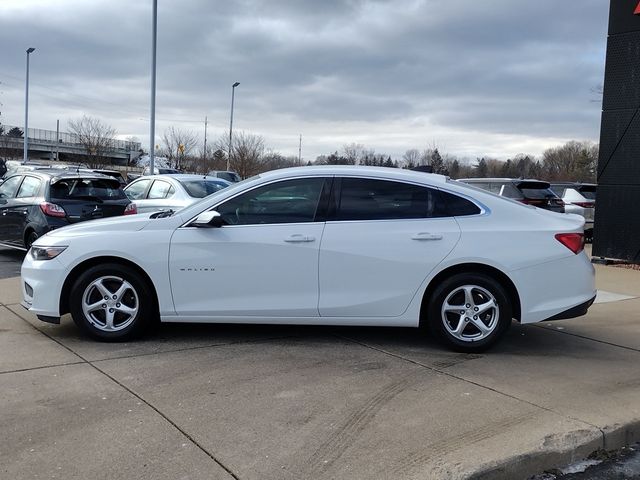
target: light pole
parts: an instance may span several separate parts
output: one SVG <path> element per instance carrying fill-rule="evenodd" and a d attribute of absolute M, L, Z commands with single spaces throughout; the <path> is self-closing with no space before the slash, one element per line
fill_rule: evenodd
<path fill-rule="evenodd" d="M 230 117 L 230 125 L 229 144 L 228 151 L 227 166 L 226 170 L 229 171 L 230 169 L 230 161 L 232 149 L 232 134 L 233 122 L 234 100 L 234 96 L 235 88 L 241 84 L 239 82 L 235 82 L 232 86 L 231 112 Z"/>
<path fill-rule="evenodd" d="M 157 0 L 153 0 L 152 15 L 152 56 L 151 81 L 150 132 L 149 165 L 149 173 L 154 176 L 155 173 L 155 121 L 156 87 L 156 66 L 157 22 Z"/>
<path fill-rule="evenodd" d="M 24 135 L 23 147 L 24 145 L 23 159 L 23 163 L 28 163 L 28 110 L 29 88 L 29 57 L 31 53 L 35 51 L 35 48 L 31 47 L 26 50 L 26 75 L 25 98 L 25 123 L 23 137 Z"/>

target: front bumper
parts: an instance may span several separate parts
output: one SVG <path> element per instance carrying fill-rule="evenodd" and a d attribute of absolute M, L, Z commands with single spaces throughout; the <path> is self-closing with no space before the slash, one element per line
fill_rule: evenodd
<path fill-rule="evenodd" d="M 60 317 L 60 298 L 63 284 L 67 273 L 64 266 L 55 258 L 51 260 L 41 261 L 34 261 L 30 254 L 26 254 L 21 270 L 21 286 L 23 298 L 21 305 L 28 310 L 38 316 L 42 321 L 44 316 L 46 321 L 54 321 Z"/>

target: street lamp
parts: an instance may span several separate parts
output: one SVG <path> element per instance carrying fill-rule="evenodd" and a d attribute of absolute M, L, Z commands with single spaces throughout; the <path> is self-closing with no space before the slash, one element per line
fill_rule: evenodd
<path fill-rule="evenodd" d="M 23 156 L 23 163 L 28 163 L 28 110 L 29 88 L 29 58 L 30 54 L 34 52 L 35 48 L 31 47 L 26 50 L 26 75 L 25 98 L 25 123 L 23 137 L 24 137 L 23 144 L 24 149 Z"/>
<path fill-rule="evenodd" d="M 235 82 L 232 86 L 231 112 L 230 117 L 230 125 L 229 142 L 228 151 L 227 166 L 226 170 L 229 171 L 230 169 L 230 161 L 232 149 L 232 134 L 233 122 L 234 100 L 234 96 L 235 88 L 241 84 L 239 82 Z"/>

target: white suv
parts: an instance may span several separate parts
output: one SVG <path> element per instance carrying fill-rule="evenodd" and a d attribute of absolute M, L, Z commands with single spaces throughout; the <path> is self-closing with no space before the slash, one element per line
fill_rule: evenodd
<path fill-rule="evenodd" d="M 565 213 L 573 213 L 581 215 L 585 218 L 585 235 L 588 240 L 592 237 L 595 211 L 596 189 L 596 184 L 578 183 L 551 183 L 551 189 L 565 202 Z"/>

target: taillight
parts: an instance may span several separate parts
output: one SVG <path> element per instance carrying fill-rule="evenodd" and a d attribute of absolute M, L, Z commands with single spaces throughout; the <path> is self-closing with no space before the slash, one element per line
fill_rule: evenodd
<path fill-rule="evenodd" d="M 544 200 L 536 199 L 531 199 L 525 198 L 518 200 L 522 203 L 528 205 L 537 206 L 544 205 L 545 201 Z"/>
<path fill-rule="evenodd" d="M 126 207 L 123 214 L 126 215 L 132 215 L 137 214 L 137 208 L 135 203 L 129 203 Z"/>
<path fill-rule="evenodd" d="M 43 202 L 39 205 L 43 213 L 48 216 L 61 218 L 66 216 L 65 210 L 61 206 L 51 203 L 47 202 Z"/>
<path fill-rule="evenodd" d="M 584 246 L 584 235 L 581 233 L 560 233 L 555 235 L 555 238 L 561 243 L 575 254 L 579 253 L 583 250 Z"/>
<path fill-rule="evenodd" d="M 573 204 L 583 208 L 593 208 L 595 207 L 595 203 L 593 202 L 572 202 Z"/>

